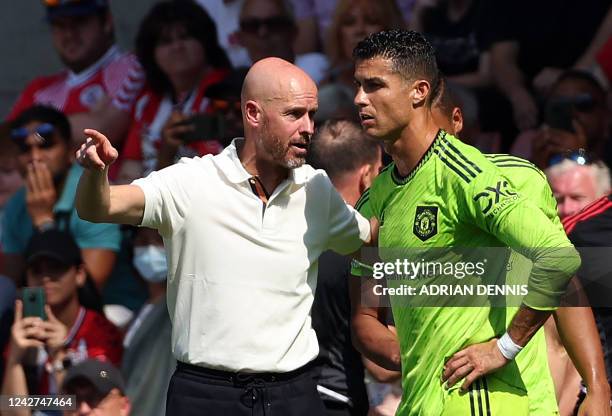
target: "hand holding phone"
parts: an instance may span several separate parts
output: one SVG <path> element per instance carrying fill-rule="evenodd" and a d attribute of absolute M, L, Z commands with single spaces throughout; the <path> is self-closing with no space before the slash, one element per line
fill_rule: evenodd
<path fill-rule="evenodd" d="M 181 125 L 191 125 L 191 129 L 180 136 L 184 143 L 190 143 L 196 141 L 201 141 L 218 140 L 224 137 L 225 131 L 225 122 L 223 117 L 219 115 L 201 114 L 197 114 L 177 124 Z"/>

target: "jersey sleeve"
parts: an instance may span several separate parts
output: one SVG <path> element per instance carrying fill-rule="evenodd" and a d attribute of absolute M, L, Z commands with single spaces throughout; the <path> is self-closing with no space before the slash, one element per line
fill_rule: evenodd
<path fill-rule="evenodd" d="M 456 180 L 460 187 L 458 194 L 458 214 L 461 220 L 472 224 L 496 237 L 499 241 L 530 259 L 533 265 L 528 282 L 528 293 L 523 300 L 526 305 L 534 309 L 547 310 L 555 309 L 566 289 L 567 284 L 580 265 L 580 257 L 562 230 L 531 200 L 514 189 L 496 166 L 483 159 L 479 164 L 482 168 L 478 175 L 467 183 Z"/>
<path fill-rule="evenodd" d="M 158 171 L 154 171 L 146 177 L 135 180 L 132 184 L 141 187 L 145 196 L 145 208 L 141 226 L 157 229 L 162 237 L 169 237 L 181 229 L 190 210 L 191 200 L 186 184 L 189 180 L 184 179 L 190 177 L 190 165 L 193 159 L 183 158 L 178 163 Z"/>

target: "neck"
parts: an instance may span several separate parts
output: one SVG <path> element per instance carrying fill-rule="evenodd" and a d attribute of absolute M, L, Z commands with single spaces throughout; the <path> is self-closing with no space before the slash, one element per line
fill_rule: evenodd
<path fill-rule="evenodd" d="M 415 118 L 406 126 L 397 140 L 385 142 L 385 149 L 392 157 L 401 176 L 406 176 L 410 174 L 422 158 L 433 142 L 439 129 L 435 124 L 428 111 L 420 110 L 421 115 L 417 114 Z"/>
<path fill-rule="evenodd" d="M 60 305 L 51 307 L 53 313 L 60 322 L 61 322 L 70 330 L 74 324 L 77 318 L 80 307 L 80 304 L 78 300 L 78 296 L 76 294 L 68 300 L 65 304 Z"/>
<path fill-rule="evenodd" d="M 170 75 L 170 81 L 172 85 L 175 98 L 177 102 L 182 102 L 198 85 L 200 81 L 207 71 L 207 66 L 191 73 L 182 73 L 173 77 Z"/>
<path fill-rule="evenodd" d="M 257 157 L 254 139 L 245 139 L 237 150 L 240 160 L 243 166 L 248 173 L 259 178 L 268 193 L 271 194 L 274 189 L 285 179 L 289 176 L 289 169 L 269 161 Z"/>
<path fill-rule="evenodd" d="M 361 183 L 360 176 L 357 172 L 352 174 L 348 174 L 334 178 L 331 178 L 333 184 L 336 189 L 346 203 L 354 207 L 361 195 L 360 185 Z"/>
<path fill-rule="evenodd" d="M 107 41 L 105 46 L 96 57 L 91 60 L 87 62 L 83 62 L 75 63 L 77 62 L 67 65 L 72 72 L 77 75 L 85 71 L 97 63 L 110 49 L 114 45 L 113 41 Z"/>
<path fill-rule="evenodd" d="M 166 293 L 166 282 L 162 282 L 160 283 L 148 283 L 149 297 L 148 302 L 152 304 L 156 303 L 164 297 Z"/>

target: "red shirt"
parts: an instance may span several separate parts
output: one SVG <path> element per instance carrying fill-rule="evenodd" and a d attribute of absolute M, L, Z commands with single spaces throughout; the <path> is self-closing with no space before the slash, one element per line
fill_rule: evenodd
<path fill-rule="evenodd" d="M 161 143 L 161 133 L 162 129 L 175 107 L 170 97 L 156 94 L 148 85 L 137 99 L 132 112 L 132 124 L 121 155 L 123 159 L 142 161 L 145 175 L 156 169 L 158 151 Z M 208 108 L 209 101 L 204 95 L 207 88 L 211 85 L 221 81 L 227 74 L 227 70 L 214 70 L 202 78 L 198 87 L 185 102 L 179 110 L 184 114 L 188 116 L 193 114 L 210 112 Z M 215 154 L 222 150 L 221 145 L 215 141 L 201 141 L 192 143 L 179 149 L 178 157 L 202 155 L 210 153 Z"/>
<path fill-rule="evenodd" d="M 67 114 L 71 114 L 90 111 L 104 96 L 113 96 L 132 67 L 138 65 L 134 55 L 122 53 L 114 45 L 100 60 L 87 69 L 78 74 L 66 70 L 54 75 L 39 77 L 32 81 L 21 94 L 9 114 L 8 119 L 13 119 L 24 110 L 36 104 L 47 105 L 55 108 Z"/>
<path fill-rule="evenodd" d="M 88 358 L 95 358 L 104 361 L 109 361 L 119 368 L 123 351 L 122 340 L 122 335 L 116 327 L 102 315 L 98 312 L 81 307 L 77 318 L 73 326 L 69 331 L 66 341 L 67 349 L 67 356 L 72 360 L 73 364 L 80 362 Z M 57 386 L 53 386 L 54 380 L 52 379 L 53 375 L 48 373 L 45 368 L 49 361 L 48 358 L 40 370 L 42 376 L 40 378 L 38 394 L 47 394 L 58 391 Z"/>

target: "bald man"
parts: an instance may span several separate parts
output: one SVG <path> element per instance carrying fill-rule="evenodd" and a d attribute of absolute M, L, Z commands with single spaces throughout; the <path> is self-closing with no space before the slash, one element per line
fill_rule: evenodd
<path fill-rule="evenodd" d="M 316 415 L 325 413 L 313 380 L 312 363 L 318 353 L 317 338 L 311 326 L 310 311 L 316 286 L 318 256 L 329 248 L 341 254 L 353 253 L 370 238 L 370 224 L 343 201 L 324 172 L 305 165 L 317 103 L 317 90 L 313 81 L 299 68 L 277 57 L 258 61 L 247 74 L 241 97 L 245 137 L 236 139 L 219 155 L 188 159 L 124 186 L 108 186 L 107 169 L 117 158 L 117 151 L 103 134 L 94 130 L 84 130 L 89 137 L 77 152 L 77 159 L 85 167 L 76 196 L 76 206 L 80 216 L 90 221 L 133 224 L 157 229 L 164 239 L 168 263 L 167 303 L 173 325 L 172 348 L 178 364 L 169 387 L 166 412 L 172 415 L 282 415 Z"/>

